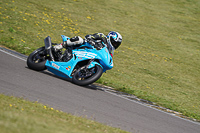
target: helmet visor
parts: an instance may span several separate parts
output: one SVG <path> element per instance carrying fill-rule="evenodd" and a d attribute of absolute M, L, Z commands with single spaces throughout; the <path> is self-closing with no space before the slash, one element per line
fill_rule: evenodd
<path fill-rule="evenodd" d="M 118 41 L 116 41 L 111 37 L 110 39 L 111 43 L 116 50 L 120 45 L 122 43 Z"/>
<path fill-rule="evenodd" d="M 115 47 L 113 47 L 113 46 L 109 40 L 108 39 L 108 43 L 107 47 L 109 51 L 109 52 L 113 57 L 114 53 Z"/>

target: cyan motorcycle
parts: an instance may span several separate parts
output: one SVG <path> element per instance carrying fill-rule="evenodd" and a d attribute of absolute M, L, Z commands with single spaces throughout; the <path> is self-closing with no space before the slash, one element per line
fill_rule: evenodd
<path fill-rule="evenodd" d="M 45 45 L 45 46 L 38 49 L 31 53 L 27 59 L 27 66 L 31 69 L 38 71 L 42 71 L 46 69 L 54 74 L 64 78 L 68 78 L 72 79 L 72 82 L 78 85 L 84 86 L 92 83 L 96 81 L 101 77 L 102 73 L 106 72 L 108 70 L 113 68 L 113 59 L 112 57 L 114 50 L 113 46 L 110 44 L 107 45 L 102 42 L 100 43 L 95 43 L 95 45 L 91 44 L 85 40 L 83 45 L 73 46 L 68 47 L 64 50 L 55 51 L 53 48 L 54 43 L 51 42 L 51 38 L 49 36 L 44 39 Z M 61 35 L 63 42 L 64 42 L 71 38 L 63 35 Z"/>

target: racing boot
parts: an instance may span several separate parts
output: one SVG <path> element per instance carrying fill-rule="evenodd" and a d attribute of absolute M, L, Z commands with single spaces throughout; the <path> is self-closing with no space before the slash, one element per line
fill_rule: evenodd
<path fill-rule="evenodd" d="M 65 47 L 70 46 L 80 45 L 84 43 L 84 41 L 80 36 L 76 36 L 74 37 L 69 39 L 63 43 L 63 47 L 67 48 Z"/>
<path fill-rule="evenodd" d="M 80 36 L 76 36 L 72 38 L 71 38 L 64 42 L 60 44 L 58 44 L 53 47 L 55 52 L 59 51 L 59 50 L 63 49 L 64 48 L 62 47 L 67 48 L 67 46 L 71 46 L 80 45 L 84 43 L 84 41 Z"/>

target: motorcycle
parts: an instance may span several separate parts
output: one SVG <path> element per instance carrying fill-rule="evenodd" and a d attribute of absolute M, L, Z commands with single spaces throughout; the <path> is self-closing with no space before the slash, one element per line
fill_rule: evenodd
<path fill-rule="evenodd" d="M 27 66 L 31 69 L 38 71 L 42 71 L 46 69 L 51 72 L 58 76 L 65 78 L 70 78 L 72 82 L 78 85 L 83 86 L 91 84 L 96 81 L 101 77 L 104 72 L 113 68 L 113 57 L 112 57 L 114 50 L 113 46 L 110 43 L 107 45 L 103 43 L 104 42 L 92 44 L 84 40 L 84 42 L 82 45 L 72 46 L 68 46 L 65 50 L 61 50 L 55 51 L 52 47 L 57 44 L 51 42 L 51 38 L 49 36 L 44 39 L 45 46 L 39 48 L 30 54 L 27 59 Z M 69 37 L 62 35 L 61 35 L 63 43 L 69 39 L 71 39 Z"/>

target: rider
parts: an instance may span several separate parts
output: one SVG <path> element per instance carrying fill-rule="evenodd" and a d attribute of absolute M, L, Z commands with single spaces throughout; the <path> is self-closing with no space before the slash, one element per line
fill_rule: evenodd
<path fill-rule="evenodd" d="M 85 36 L 85 40 L 80 37 L 81 36 L 76 36 L 67 40 L 67 41 L 60 44 L 54 46 L 54 50 L 56 51 L 60 50 L 64 47 L 65 48 L 67 48 L 67 46 L 80 45 L 84 43 L 84 41 L 86 41 L 92 45 L 99 45 L 99 43 L 103 43 L 102 42 L 108 46 L 106 47 L 110 50 L 108 51 L 113 51 L 118 48 L 121 44 L 122 40 L 122 36 L 117 32 L 113 31 L 110 31 L 106 37 L 103 33 L 98 33 L 87 35 Z M 111 54 L 113 54 L 112 52 Z"/>

